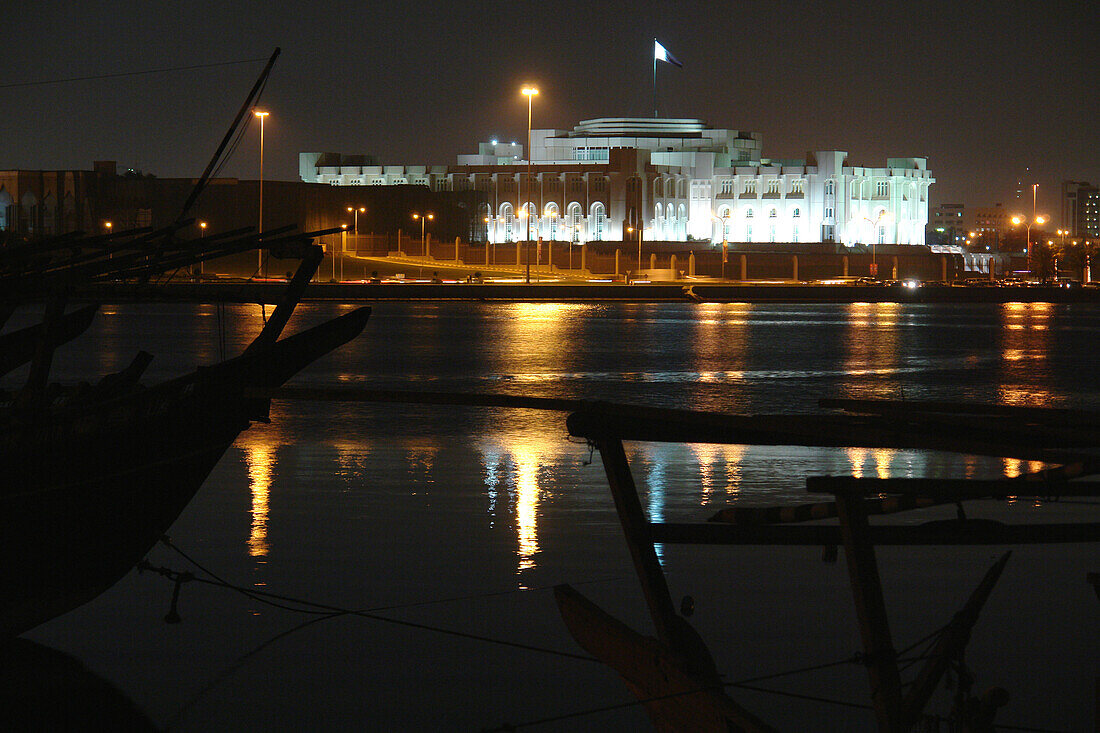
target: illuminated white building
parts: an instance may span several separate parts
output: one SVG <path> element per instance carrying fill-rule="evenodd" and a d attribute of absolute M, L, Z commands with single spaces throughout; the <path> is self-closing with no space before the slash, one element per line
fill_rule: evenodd
<path fill-rule="evenodd" d="M 834 241 L 846 244 L 924 244 L 928 213 L 928 192 L 934 180 L 923 158 L 889 158 L 882 168 L 851 166 L 843 151 L 816 151 L 803 160 L 763 159 L 761 134 L 711 127 L 696 119 L 604 118 L 583 121 L 572 130 L 533 129 L 531 161 L 525 159 L 523 145 L 493 141 L 480 144 L 477 155 L 460 155 L 455 166 L 394 166 L 348 165 L 344 156 L 328 153 L 300 153 L 300 174 L 303 181 L 345 185 L 423 184 L 435 190 L 477 190 L 486 195 L 476 220 L 485 224 L 484 235 L 494 243 L 527 239 L 526 212 L 535 212 L 530 236 L 567 242 L 633 239 L 641 223 L 647 241 L 676 241 L 800 243 Z"/>

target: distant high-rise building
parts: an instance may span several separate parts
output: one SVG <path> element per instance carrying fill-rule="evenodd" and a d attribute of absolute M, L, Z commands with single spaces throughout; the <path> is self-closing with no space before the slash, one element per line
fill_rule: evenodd
<path fill-rule="evenodd" d="M 1100 203 L 1100 190 L 1095 186 L 1083 181 L 1064 181 L 1062 185 L 1061 208 L 1061 226 L 1073 236 L 1086 236 L 1093 237 L 1100 236 L 1100 223 L 1097 218 L 1100 214 L 1096 208 Z"/>

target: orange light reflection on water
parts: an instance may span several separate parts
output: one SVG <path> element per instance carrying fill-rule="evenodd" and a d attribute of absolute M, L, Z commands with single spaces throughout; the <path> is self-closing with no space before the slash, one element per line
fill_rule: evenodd
<path fill-rule="evenodd" d="M 243 447 L 248 474 L 251 497 L 251 517 L 250 534 L 248 542 L 249 554 L 254 557 L 265 557 L 269 551 L 267 536 L 269 509 L 270 488 L 276 462 L 275 450 L 273 446 L 259 441 L 248 441 Z"/>

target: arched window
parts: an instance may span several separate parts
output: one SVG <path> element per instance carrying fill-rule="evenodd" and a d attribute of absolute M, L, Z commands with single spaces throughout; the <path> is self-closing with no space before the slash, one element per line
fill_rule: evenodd
<path fill-rule="evenodd" d="M 653 185 L 654 189 L 654 199 L 662 198 L 664 194 L 664 187 L 663 182 L 660 178 L 656 178 Z"/>
<path fill-rule="evenodd" d="M 596 241 L 602 241 L 606 224 L 606 217 L 604 207 L 602 203 L 598 202 L 591 206 L 592 228 L 592 239 Z"/>
<path fill-rule="evenodd" d="M 666 213 L 664 221 L 665 229 L 665 236 L 666 240 L 675 240 L 677 235 L 676 228 L 675 212 L 673 204 L 669 203 L 666 207 Z"/>
<path fill-rule="evenodd" d="M 768 212 L 768 218 L 771 219 L 776 219 L 777 217 L 777 209 L 773 208 L 771 208 Z"/>
<path fill-rule="evenodd" d="M 686 208 L 684 204 L 679 204 L 677 218 L 677 238 L 681 240 L 686 239 L 686 226 L 687 222 L 686 217 Z"/>
<path fill-rule="evenodd" d="M 579 240 L 583 217 L 581 205 L 575 201 L 569 204 L 567 211 L 567 219 L 570 230 L 570 238 L 575 241 Z"/>
<path fill-rule="evenodd" d="M 749 208 L 750 209 L 746 209 L 744 216 L 746 219 L 750 219 L 754 218 L 754 213 L 753 209 Z"/>
<path fill-rule="evenodd" d="M 515 218 L 513 208 L 510 203 L 505 203 L 500 206 L 500 212 L 499 216 L 504 225 L 504 230 L 503 241 L 508 242 L 514 241 Z"/>
<path fill-rule="evenodd" d="M 717 216 L 720 223 L 719 233 L 722 240 L 727 241 L 731 238 L 732 232 L 731 222 L 732 214 L 730 207 L 726 206 L 721 206 L 717 211 Z"/>
<path fill-rule="evenodd" d="M 663 224 L 661 220 L 662 216 L 663 209 L 660 203 L 656 203 L 654 207 L 654 212 L 653 227 L 655 231 L 659 231 Z"/>
<path fill-rule="evenodd" d="M 0 188 L 0 231 L 12 228 L 11 214 L 13 205 L 13 200 L 10 194 L 2 188 Z"/>
<path fill-rule="evenodd" d="M 549 239 L 557 241 L 559 212 L 557 204 L 553 202 L 546 204 L 544 211 L 544 215 L 547 219 Z"/>
<path fill-rule="evenodd" d="M 800 209 L 796 207 L 796 208 L 793 209 L 792 214 L 792 218 L 799 218 L 800 216 Z"/>
<path fill-rule="evenodd" d="M 824 185 L 824 194 L 828 196 L 835 194 L 835 182 L 832 180 L 827 180 Z"/>

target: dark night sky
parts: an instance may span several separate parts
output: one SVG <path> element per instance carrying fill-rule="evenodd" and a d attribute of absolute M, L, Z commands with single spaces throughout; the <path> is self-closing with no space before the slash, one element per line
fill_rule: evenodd
<path fill-rule="evenodd" d="M 1064 178 L 1100 182 L 1100 149 L 1096 134 L 1100 110 L 1095 85 L 1099 15 L 1092 3 L 844 3 L 776 1 L 436 2 L 97 2 L 19 4 L 0 27 L 0 44 L 7 60 L 0 72 L 0 168 L 89 168 L 92 160 L 108 159 L 164 177 L 199 174 L 263 63 L 121 78 L 13 88 L 7 84 L 265 57 L 278 45 L 283 49 L 261 104 L 272 112 L 265 126 L 266 177 L 296 180 L 298 151 L 372 152 L 384 163 L 454 163 L 456 154 L 474 152 L 479 139 L 524 139 L 527 109 L 519 88 L 525 81 L 539 85 L 534 127 L 569 127 L 584 117 L 652 115 L 652 38 L 656 35 L 685 68 L 659 67 L 663 116 L 701 117 L 716 126 L 763 132 L 765 157 L 802 157 L 808 149 L 847 149 L 851 162 L 882 165 L 886 156 L 925 155 L 936 177 L 932 202 L 961 201 L 973 207 L 999 201 L 1014 209 L 1016 179 L 1039 183 L 1039 209 L 1058 215 L 1057 187 Z M 251 130 L 223 175 L 256 177 L 257 131 Z"/>

